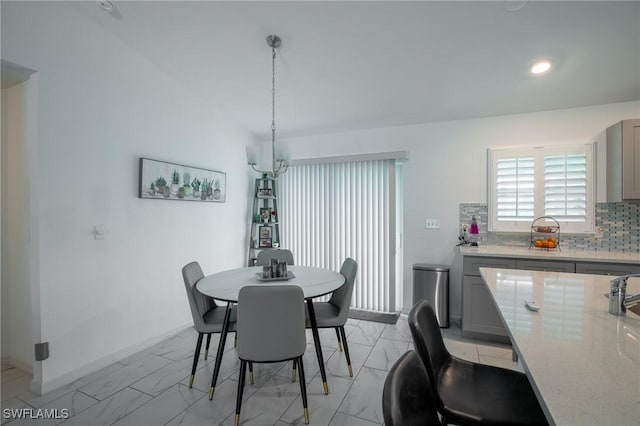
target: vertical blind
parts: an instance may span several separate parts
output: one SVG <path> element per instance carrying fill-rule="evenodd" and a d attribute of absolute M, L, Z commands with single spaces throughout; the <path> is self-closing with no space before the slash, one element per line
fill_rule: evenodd
<path fill-rule="evenodd" d="M 350 257 L 356 260 L 359 266 L 352 299 L 352 307 L 389 313 L 394 302 L 395 252 L 395 221 L 394 160 L 371 160 L 316 164 L 291 165 L 287 172 L 278 178 L 280 204 L 281 238 L 282 245 L 293 252 L 297 264 L 339 270 L 345 258 Z"/>

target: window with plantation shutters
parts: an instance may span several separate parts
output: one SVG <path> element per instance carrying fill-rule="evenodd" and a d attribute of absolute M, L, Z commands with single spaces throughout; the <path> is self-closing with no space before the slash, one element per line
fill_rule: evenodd
<path fill-rule="evenodd" d="M 543 216 L 551 216 L 560 223 L 562 232 L 577 233 L 594 232 L 594 213 L 593 144 L 578 145 L 504 149 L 489 149 L 488 207 L 489 211 L 489 230 L 500 232 L 528 232 L 533 219 Z"/>

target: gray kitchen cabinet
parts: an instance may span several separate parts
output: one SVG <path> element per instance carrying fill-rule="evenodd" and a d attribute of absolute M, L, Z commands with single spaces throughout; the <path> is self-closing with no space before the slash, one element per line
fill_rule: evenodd
<path fill-rule="evenodd" d="M 517 259 L 516 264 L 516 269 L 525 270 L 543 271 L 556 272 L 561 272 L 572 273 L 576 272 L 574 262 L 560 261 L 539 260 L 521 259 Z"/>
<path fill-rule="evenodd" d="M 606 176 L 607 202 L 620 202 L 624 200 L 640 199 L 640 119 L 620 121 L 606 130 Z"/>
<path fill-rule="evenodd" d="M 603 275 L 611 275 L 616 276 L 640 273 L 640 265 L 634 264 L 608 263 L 580 262 L 576 262 L 576 273 Z"/>
<path fill-rule="evenodd" d="M 501 319 L 496 306 L 489 291 L 480 275 L 479 268 L 486 267 L 508 269 L 516 269 L 516 259 L 464 256 L 463 261 L 463 286 L 462 309 L 462 336 L 477 339 L 505 343 L 509 343 L 507 331 Z"/>

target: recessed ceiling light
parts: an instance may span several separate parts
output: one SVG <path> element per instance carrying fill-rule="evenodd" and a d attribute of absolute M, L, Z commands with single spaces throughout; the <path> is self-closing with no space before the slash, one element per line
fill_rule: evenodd
<path fill-rule="evenodd" d="M 541 74 L 546 72 L 550 70 L 552 64 L 548 61 L 544 60 L 545 61 L 540 61 L 535 63 L 532 67 L 531 69 L 531 73 L 536 74 Z"/>

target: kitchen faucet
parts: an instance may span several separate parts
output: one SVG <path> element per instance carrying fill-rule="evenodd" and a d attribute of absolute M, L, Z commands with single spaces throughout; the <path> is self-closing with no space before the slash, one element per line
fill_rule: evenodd
<path fill-rule="evenodd" d="M 640 303 L 640 294 L 626 296 L 627 279 L 631 277 L 640 277 L 640 274 L 630 274 L 615 278 L 610 283 L 610 290 L 608 295 L 609 301 L 609 313 L 613 315 L 617 315 L 621 316 L 626 315 L 626 308 L 634 305 Z"/>

